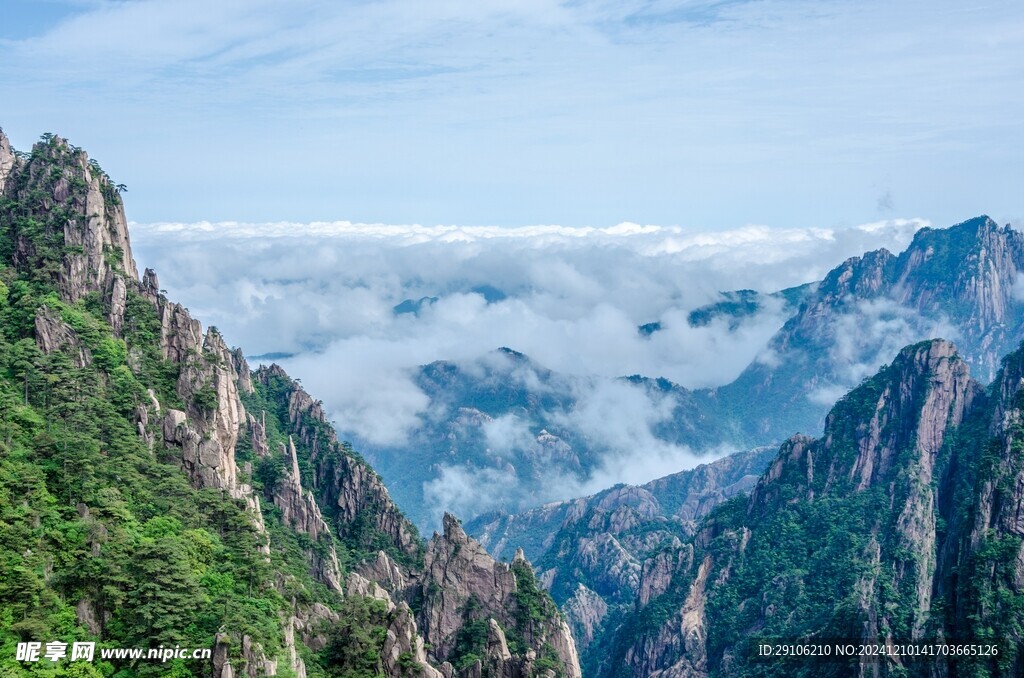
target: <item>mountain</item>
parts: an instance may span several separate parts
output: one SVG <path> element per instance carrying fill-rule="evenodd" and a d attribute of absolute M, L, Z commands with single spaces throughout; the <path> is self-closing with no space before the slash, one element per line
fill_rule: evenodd
<path fill-rule="evenodd" d="M 681 540 L 693 535 L 704 518 L 721 502 L 751 489 L 775 455 L 775 449 L 766 447 L 729 455 L 718 460 L 638 486 L 619 485 L 588 497 L 553 503 L 517 514 L 497 513 L 485 514 L 468 523 L 466 528 L 497 558 L 518 545 L 539 566 L 541 580 L 565 613 L 585 660 L 592 642 L 601 631 L 632 609 L 646 563 L 668 547 L 681 545 Z"/>
<path fill-rule="evenodd" d="M 319 403 L 277 365 L 251 371 L 240 349 L 230 349 L 216 328 L 203 329 L 186 308 L 165 298 L 155 272 L 137 273 L 119 189 L 84 151 L 48 134 L 27 153 L 15 153 L 0 131 L 0 649 L 0 672 L 5 675 L 144 676 L 445 676 L 580 676 L 576 651 L 568 628 L 524 557 L 500 564 L 464 533 L 457 518 L 445 515 L 443 532 L 425 542 L 393 501 L 377 473 L 332 429 Z M 97 642 L 96 661 L 21 662 L 15 653 L 19 643 Z M 176 648 L 209 649 L 211 658 L 156 661 L 100 656 L 111 648 Z"/>
<path fill-rule="evenodd" d="M 765 306 L 774 301 L 781 304 L 785 310 L 795 312 L 800 305 L 817 287 L 817 283 L 812 282 L 766 295 L 750 289 L 739 290 L 719 293 L 720 299 L 714 302 L 694 309 L 687 316 L 687 320 L 690 325 L 696 327 L 706 326 L 716 319 L 725 319 L 731 329 L 735 329 L 745 320 L 764 310 Z"/>
<path fill-rule="evenodd" d="M 1002 356 L 1015 348 L 1024 335 L 1024 288 L 1020 287 L 1024 263 L 1024 235 L 983 215 L 945 229 L 919 229 L 909 247 L 897 256 L 883 249 L 849 259 L 827 275 L 768 344 L 766 356 L 753 363 L 733 382 L 714 391 L 720 407 L 742 418 L 747 438 L 765 441 L 783 438 L 792 431 L 817 432 L 820 428 L 827 406 L 894 356 L 900 346 L 939 335 L 956 341 L 962 356 L 978 379 L 987 384 L 994 378 Z"/>
<path fill-rule="evenodd" d="M 822 281 L 768 294 L 747 290 L 723 293 L 717 302 L 692 311 L 688 322 L 737 327 L 768 304 L 779 304 L 790 315 L 760 354 L 734 381 L 716 388 L 688 389 L 656 375 L 631 375 L 618 380 L 575 377 L 550 370 L 509 348 L 467 363 L 438 362 L 422 367 L 417 384 L 430 400 L 420 426 L 403 445 L 383 447 L 360 443 L 417 525 L 437 524 L 439 506 L 458 511 L 469 518 L 495 510 L 516 513 L 565 496 L 568 488 L 591 487 L 604 465 L 636 447 L 686 448 L 707 454 L 779 443 L 793 433 L 819 434 L 830 406 L 911 343 L 940 336 L 953 340 L 977 379 L 986 384 L 994 378 L 1000 359 L 1024 337 L 1024 235 L 983 215 L 945 229 L 921 228 L 905 251 L 897 255 L 882 249 L 849 259 L 830 271 Z M 620 403 L 645 399 L 656 420 L 636 420 L 637 434 L 628 442 L 601 435 L 595 422 L 613 420 L 619 412 L 608 404 L 614 390 Z M 638 328 L 642 336 L 659 331 L 653 323 Z"/>
<path fill-rule="evenodd" d="M 716 424 L 693 393 L 666 380 L 635 377 L 620 379 L 589 378 L 560 374 L 511 349 L 503 347 L 473 362 L 437 361 L 421 368 L 415 383 L 431 400 L 420 425 L 411 431 L 407 441 L 397 446 L 375 446 L 360 440 L 360 446 L 388 483 L 395 497 L 419 526 L 435 525 L 444 509 L 454 510 L 471 518 L 489 508 L 513 511 L 529 508 L 547 500 L 565 497 L 567 488 L 579 486 L 595 475 L 607 458 L 621 454 L 619 442 L 604 438 L 592 419 L 603 416 L 594 413 L 622 400 L 646 407 L 651 403 L 659 404 L 652 426 L 657 439 L 666 445 L 691 444 L 700 447 L 716 444 L 726 427 Z M 594 394 L 606 394 L 605 402 Z"/>
<path fill-rule="evenodd" d="M 588 675 L 627 676 L 836 675 L 1022 675 L 1024 655 L 1020 652 L 1024 607 L 1020 570 L 1024 541 L 1019 512 L 1024 504 L 1024 466 L 1021 455 L 1024 347 L 1006 357 L 987 391 L 970 376 L 970 367 L 950 342 L 933 340 L 906 347 L 886 366 L 844 397 L 830 410 L 822 437 L 795 436 L 787 440 L 748 496 L 739 496 L 717 507 L 688 542 L 670 547 L 644 564 L 634 610 L 605 638 Z M 970 643 L 977 647 L 969 656 L 877 657 L 758 659 L 756 646 L 779 641 L 817 643 Z"/>

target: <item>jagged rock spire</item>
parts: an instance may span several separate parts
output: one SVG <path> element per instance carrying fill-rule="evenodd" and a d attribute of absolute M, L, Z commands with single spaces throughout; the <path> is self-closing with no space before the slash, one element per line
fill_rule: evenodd
<path fill-rule="evenodd" d="M 0 195 L 4 195 L 6 181 L 12 170 L 15 164 L 16 160 L 8 139 L 0 127 Z"/>

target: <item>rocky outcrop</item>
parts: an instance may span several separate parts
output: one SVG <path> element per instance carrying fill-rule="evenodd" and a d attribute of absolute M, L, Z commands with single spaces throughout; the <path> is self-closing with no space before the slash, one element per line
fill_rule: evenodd
<path fill-rule="evenodd" d="M 306 678 L 307 674 L 304 661 L 298 654 L 296 639 L 296 617 L 290 616 L 283 626 L 284 643 L 287 654 L 288 666 L 295 678 Z"/>
<path fill-rule="evenodd" d="M 281 510 L 281 516 L 284 524 L 301 533 L 307 534 L 312 540 L 321 542 L 321 547 L 307 550 L 307 556 L 311 564 L 311 572 L 316 579 L 334 591 L 342 591 L 342 577 L 330 527 L 323 518 L 315 499 L 309 491 L 303 488 L 295 445 L 289 436 L 288 447 L 281 451 L 286 460 L 286 475 L 278 481 L 273 489 L 273 501 Z"/>
<path fill-rule="evenodd" d="M 303 489 L 296 451 L 293 440 L 289 437 L 287 449 L 283 444 L 281 452 L 285 459 L 287 473 L 277 484 L 274 489 L 274 503 L 281 509 L 283 522 L 295 530 L 309 535 L 313 540 L 317 540 L 323 535 L 330 534 L 330 529 L 322 517 L 318 506 L 312 496 Z"/>
<path fill-rule="evenodd" d="M 693 563 L 693 548 L 691 543 L 676 549 L 662 551 L 644 561 L 637 598 L 637 606 L 642 609 L 652 600 L 663 594 L 670 588 L 674 577 L 681 573 L 686 573 L 691 570 Z"/>
<path fill-rule="evenodd" d="M 426 640 L 431 644 L 436 657 L 445 660 L 454 647 L 455 634 L 463 624 L 463 614 L 466 604 L 472 596 L 489 614 L 503 614 L 507 603 L 516 590 L 516 578 L 507 565 L 496 561 L 478 543 L 467 536 L 457 518 L 445 514 L 443 534 L 436 534 L 428 546 L 424 563 L 423 593 L 424 597 L 423 618 L 423 629 Z"/>
<path fill-rule="evenodd" d="M 267 658 L 262 646 L 247 635 L 243 635 L 239 638 L 232 634 L 218 633 L 215 640 L 212 659 L 212 673 L 214 678 L 261 678 L 278 675 L 277 670 L 278 662 Z M 231 655 L 231 647 L 236 644 L 240 647 L 236 657 L 237 668 L 232 664 Z"/>
<path fill-rule="evenodd" d="M 252 379 L 252 373 L 242 350 L 237 347 L 230 351 L 230 360 L 232 369 L 235 375 L 239 391 L 245 394 L 252 394 L 254 390 Z"/>
<path fill-rule="evenodd" d="M 136 291 L 153 305 L 160 322 L 159 346 L 161 355 L 179 368 L 176 390 L 186 409 L 167 408 L 162 415 L 161 433 L 164 446 L 177 452 L 181 464 L 195 486 L 215 488 L 245 502 L 254 525 L 265 538 L 260 550 L 269 555 L 269 545 L 259 500 L 250 484 L 241 480 L 235 453 L 242 425 L 250 420 L 241 399 L 239 370 L 246 362 L 239 362 L 237 351 L 229 350 L 217 328 L 210 327 L 204 335 L 199 321 L 194 319 L 183 306 L 169 301 L 160 289 L 157 273 L 147 268 Z M 314 570 L 323 573 L 324 579 L 340 587 L 336 564 L 328 561 L 314 564 Z M 268 453 L 264 434 L 262 452 Z"/>
<path fill-rule="evenodd" d="M 64 351 L 70 358 L 75 367 L 82 368 L 92 363 L 92 355 L 88 348 L 84 345 L 77 333 L 61 318 L 58 312 L 46 306 L 42 306 L 38 310 L 35 317 L 35 333 L 37 345 L 42 352 L 46 354 L 56 351 Z"/>
<path fill-rule="evenodd" d="M 398 594 L 404 592 L 409 586 L 408 575 L 405 570 L 383 551 L 378 551 L 375 560 L 365 562 L 357 566 L 356 572 L 367 579 L 378 583 L 392 594 Z"/>
<path fill-rule="evenodd" d="M 416 530 L 395 506 L 379 476 L 338 439 L 323 410 L 321 403 L 310 396 L 277 365 L 267 367 L 261 366 L 255 375 L 255 380 L 266 387 L 272 382 L 282 387 L 288 400 L 289 433 L 307 450 L 312 471 L 311 486 L 317 500 L 327 516 L 332 519 L 343 537 L 360 520 L 368 520 L 374 529 L 385 536 L 401 552 L 413 557 L 419 556 L 421 545 Z"/>
<path fill-rule="evenodd" d="M 414 678 L 442 678 L 443 674 L 429 664 L 423 640 L 418 634 L 414 616 L 408 605 L 403 601 L 394 607 L 391 623 L 388 627 L 382 653 L 385 673 L 389 676 L 410 676 Z"/>
<path fill-rule="evenodd" d="M 197 487 L 211 487 L 224 490 L 234 498 L 252 498 L 252 488 L 238 480 L 238 469 L 234 455 L 241 423 L 246 415 L 232 374 L 226 360 L 228 352 L 219 333 L 212 329 L 207 332 L 200 351 L 193 349 L 187 354 L 177 384 L 177 393 L 187 405 L 188 411 L 168 409 L 163 420 L 163 437 L 167 445 L 179 448 L 183 467 Z"/>
<path fill-rule="evenodd" d="M 16 161 L 16 159 L 7 137 L 0 128 L 0 195 L 4 195 L 6 183 L 8 178 L 14 169 Z"/>
<path fill-rule="evenodd" d="M 712 560 L 707 556 L 699 567 L 688 590 L 684 603 L 678 612 L 672 616 L 670 624 L 664 625 L 652 636 L 645 637 L 643 642 L 630 647 L 625 654 L 624 660 L 634 676 L 647 676 L 663 678 L 696 678 L 708 675 L 707 639 L 708 621 L 706 615 L 708 580 L 712 570 Z"/>
<path fill-rule="evenodd" d="M 5 194 L 30 207 L 27 212 L 16 216 L 12 226 L 14 265 L 20 269 L 35 269 L 42 275 L 51 275 L 63 301 L 73 303 L 90 294 L 97 294 L 103 300 L 109 322 L 117 334 L 123 322 L 127 285 L 136 285 L 138 276 L 129 241 L 122 201 L 111 181 L 88 157 L 83 150 L 72 147 L 60 137 L 50 135 L 35 145 L 27 159 L 21 162 L 14 158 L 6 138 L 0 133 L 0 179 Z M 52 240 L 60 238 L 59 256 L 54 256 Z"/>
<path fill-rule="evenodd" d="M 470 618 L 493 620 L 500 627 L 517 629 L 534 653 L 527 656 L 503 658 L 509 652 L 506 645 L 503 651 L 496 632 L 490 634 L 488 657 L 500 665 L 501 675 L 520 675 L 512 672 L 514 666 L 523 667 L 534 659 L 544 645 L 550 646 L 569 678 L 581 676 L 575 644 L 568 626 L 552 607 L 548 618 L 527 620 L 515 612 L 525 602 L 520 597 L 536 584 L 519 580 L 515 568 L 532 578 L 532 572 L 521 553 L 511 566 L 494 560 L 479 543 L 467 536 L 456 518 L 445 514 L 443 533 L 434 535 L 427 549 L 423 576 L 419 584 L 423 607 L 420 617 L 423 637 L 431 646 L 430 654 L 439 663 L 449 659 L 455 647 L 456 634 Z"/>
<path fill-rule="evenodd" d="M 592 642 L 608 611 L 608 606 L 602 597 L 581 583 L 578 583 L 575 593 L 563 604 L 562 608 L 577 645 L 581 651 L 585 650 Z"/>

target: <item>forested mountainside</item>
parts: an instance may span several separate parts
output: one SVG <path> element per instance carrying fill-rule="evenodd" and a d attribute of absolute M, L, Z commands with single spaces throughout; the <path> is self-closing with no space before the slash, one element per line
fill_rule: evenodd
<path fill-rule="evenodd" d="M 500 564 L 464 533 L 457 519 L 446 515 L 443 532 L 424 542 L 393 502 L 378 475 L 331 429 L 320 404 L 276 365 L 251 372 L 240 349 L 230 350 L 215 327 L 204 331 L 187 309 L 165 298 L 153 270 L 137 275 L 118 187 L 84 151 L 48 134 L 27 153 L 14 152 L 0 131 L 0 673 L 7 675 L 132 676 L 159 675 L 232 677 L 239 676 L 580 676 L 570 631 L 523 556 Z M 16 657 L 17 643 L 95 641 L 99 648 L 210 647 L 213 659 L 158 661 L 110 659 L 21 662 Z"/>
<path fill-rule="evenodd" d="M 1008 356 L 988 391 L 970 377 L 968 365 L 949 342 L 933 340 L 904 348 L 890 364 L 845 396 L 830 411 L 822 438 L 795 436 L 788 440 L 750 494 L 720 504 L 687 543 L 668 547 L 644 563 L 633 612 L 600 642 L 604 650 L 591 656 L 592 675 L 615 676 L 880 675 L 1020 675 L 1023 670 L 1024 594 L 1022 589 L 1024 482 L 1024 347 Z M 995 645 L 998 652 L 984 656 L 797 660 L 758 659 L 754 647 L 781 639 L 791 642 L 905 643 L 915 641 Z"/>
<path fill-rule="evenodd" d="M 587 409 L 586 395 L 600 389 L 635 389 L 667 415 L 649 425 L 655 440 L 696 450 L 746 449 L 780 442 L 796 431 L 816 436 L 831 405 L 909 343 L 940 336 L 954 340 L 978 380 L 986 384 L 993 379 L 1001 358 L 1024 339 L 1024 236 L 983 216 L 943 229 L 922 228 L 899 256 L 882 249 L 849 259 L 830 271 L 823 281 L 766 295 L 747 290 L 722 294 L 722 300 L 690 313 L 690 324 L 739 324 L 773 297 L 792 313 L 759 357 L 733 382 L 717 388 L 691 390 L 652 374 L 599 382 L 560 374 L 507 347 L 469 365 L 440 361 L 423 367 L 417 385 L 431 400 L 422 424 L 402 447 L 364 447 L 416 524 L 430 524 L 433 498 L 429 491 L 444 474 L 482 479 L 512 478 L 489 493 L 490 507 L 466 506 L 467 517 L 496 507 L 510 513 L 531 509 L 540 501 L 558 497 L 549 485 L 552 476 L 582 484 L 607 457 L 623 453 L 607 440 L 575 425 L 577 412 Z M 415 466 L 398 460 L 416 458 Z M 652 324 L 641 332 L 658 331 Z"/>

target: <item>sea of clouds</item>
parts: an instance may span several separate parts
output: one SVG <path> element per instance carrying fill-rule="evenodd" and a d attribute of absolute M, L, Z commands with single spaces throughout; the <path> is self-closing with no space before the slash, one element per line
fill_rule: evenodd
<path fill-rule="evenodd" d="M 159 223 L 130 225 L 139 266 L 155 268 L 170 297 L 185 304 L 205 325 L 216 325 L 231 344 L 243 346 L 247 355 L 288 354 L 277 360 L 324 404 L 343 434 L 371 445 L 398 448 L 426 414 L 431 402 L 413 380 L 419 366 L 440 359 L 471 365 L 502 345 L 524 353 L 538 364 L 595 386 L 592 393 L 578 392 L 579 408 L 570 415 L 583 425 L 588 421 L 611 447 L 600 478 L 641 482 L 697 463 L 690 450 L 668 449 L 653 436 L 650 428 L 665 418 L 666 404 L 609 378 L 635 374 L 667 378 L 689 389 L 726 384 L 754 359 L 770 360 L 764 345 L 786 319 L 781 303 L 767 303 L 761 312 L 734 327 L 724 320 L 697 329 L 686 322 L 688 311 L 717 299 L 720 291 L 748 288 L 770 292 L 816 280 L 845 259 L 882 246 L 896 252 L 905 248 L 916 230 L 929 224 L 922 219 L 895 219 L 845 228 L 796 229 L 747 226 L 721 231 L 624 223 L 606 228 L 535 226 L 517 228 L 360 224 L 345 222 L 289 223 Z M 501 479 L 466 478 L 464 469 L 453 467 L 444 471 L 455 487 L 498 485 Z M 423 304 L 418 314 L 396 314 L 392 309 L 403 300 L 436 297 L 437 302 Z M 658 320 L 663 330 L 643 338 L 636 326 Z M 475 289 L 485 285 L 501 290 L 505 298 L 491 301 Z M 443 476 L 428 487 L 434 496 L 445 496 Z M 511 436 L 525 433 L 511 426 Z"/>

